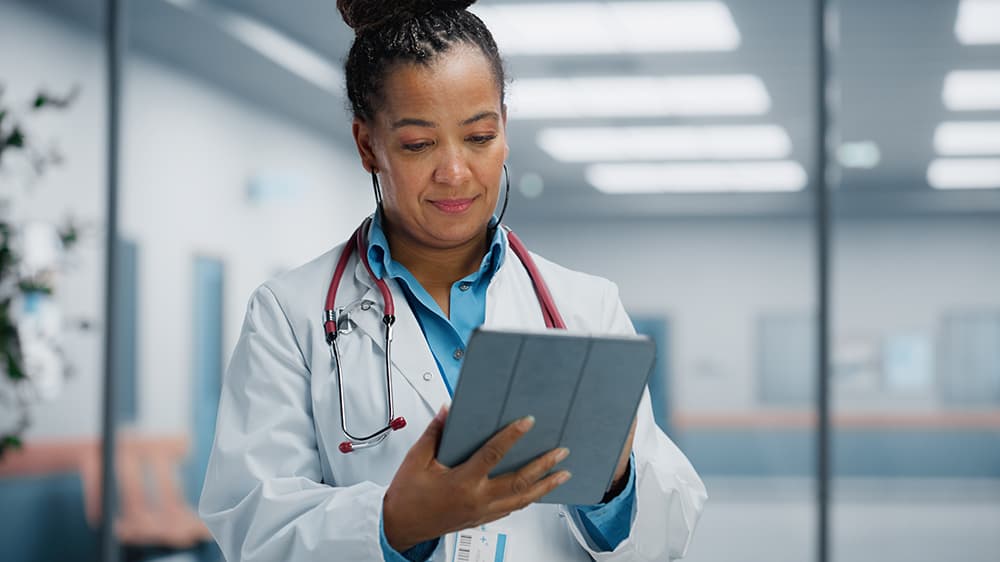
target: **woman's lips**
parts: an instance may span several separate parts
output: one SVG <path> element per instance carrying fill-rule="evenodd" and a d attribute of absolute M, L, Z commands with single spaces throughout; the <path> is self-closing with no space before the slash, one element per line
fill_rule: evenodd
<path fill-rule="evenodd" d="M 431 202 L 436 208 L 442 212 L 450 214 L 457 214 L 466 211 L 473 203 L 474 199 L 471 198 L 467 199 L 436 200 Z"/>

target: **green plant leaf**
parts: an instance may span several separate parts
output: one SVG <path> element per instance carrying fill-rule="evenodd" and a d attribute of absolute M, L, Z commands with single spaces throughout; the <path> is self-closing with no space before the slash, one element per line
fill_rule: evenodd
<path fill-rule="evenodd" d="M 53 95 L 43 91 L 37 93 L 32 105 L 34 109 L 40 109 L 45 107 L 66 108 L 74 101 L 81 88 L 77 85 L 72 88 L 65 96 L 61 97 Z"/>
<path fill-rule="evenodd" d="M 0 235 L 2 235 L 4 239 L 0 243 L 0 280 L 4 279 L 8 275 L 10 270 L 19 262 L 18 257 L 11 248 L 8 243 L 9 237 L 8 233 L 0 231 Z"/>
<path fill-rule="evenodd" d="M 9 378 L 15 381 L 20 381 L 27 378 L 19 360 L 11 354 L 6 354 L 6 364 L 7 374 Z"/>
<path fill-rule="evenodd" d="M 79 240 L 79 230 L 76 225 L 70 223 L 58 232 L 64 248 L 68 249 L 75 245 Z"/>
<path fill-rule="evenodd" d="M 14 128 L 14 129 L 3 142 L 4 145 L 8 147 L 23 148 L 25 139 L 23 133 L 18 126 Z"/>
<path fill-rule="evenodd" d="M 19 435 L 7 434 L 0 439 L 0 458 L 2 458 L 7 451 L 17 449 L 23 448 L 23 442 Z"/>
<path fill-rule="evenodd" d="M 25 279 L 20 282 L 18 286 L 21 291 L 26 293 L 29 292 L 40 292 L 47 295 L 53 294 L 53 290 L 52 286 L 43 282 L 31 279 Z"/>
<path fill-rule="evenodd" d="M 16 381 L 27 377 L 22 367 L 22 354 L 19 335 L 10 313 L 11 297 L 0 301 L 0 358 L 2 358 L 9 378 Z"/>

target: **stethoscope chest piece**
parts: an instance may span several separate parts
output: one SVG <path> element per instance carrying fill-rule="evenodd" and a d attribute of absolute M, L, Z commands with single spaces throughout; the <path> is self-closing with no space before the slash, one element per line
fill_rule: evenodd
<path fill-rule="evenodd" d="M 338 335 L 348 335 L 353 332 L 355 325 L 351 318 L 351 314 L 359 309 L 366 312 L 370 310 L 376 303 L 370 300 L 363 300 L 352 305 L 345 307 L 338 308 L 334 316 L 337 328 L 336 330 Z"/>
<path fill-rule="evenodd" d="M 337 331 L 338 335 L 347 335 L 353 332 L 353 327 L 350 318 L 350 314 L 342 309 L 340 309 L 337 314 Z"/>

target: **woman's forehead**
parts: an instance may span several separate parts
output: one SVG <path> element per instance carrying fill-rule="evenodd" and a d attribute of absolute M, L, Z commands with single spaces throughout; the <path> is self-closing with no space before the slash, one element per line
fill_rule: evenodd
<path fill-rule="evenodd" d="M 434 117 L 461 122 L 482 111 L 491 110 L 499 113 L 501 104 L 499 85 L 487 58 L 475 48 L 457 47 L 437 56 L 430 64 L 404 63 L 391 68 L 384 83 L 383 102 L 380 113 L 390 123 L 409 118 L 427 118 Z"/>

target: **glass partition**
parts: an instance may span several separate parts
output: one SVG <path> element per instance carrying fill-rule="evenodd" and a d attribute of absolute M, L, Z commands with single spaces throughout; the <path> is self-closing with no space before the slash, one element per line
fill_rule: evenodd
<path fill-rule="evenodd" d="M 542 55 L 526 46 L 507 59 L 514 78 L 509 119 L 513 193 L 508 214 L 510 223 L 532 249 L 561 264 L 613 280 L 637 328 L 657 340 L 660 361 L 649 384 L 658 423 L 688 456 L 708 486 L 709 501 L 686 559 L 694 561 L 773 560 L 796 562 L 816 559 L 816 296 L 812 161 L 813 145 L 811 4 L 782 1 L 711 3 L 721 16 L 698 21 L 702 40 L 732 31 L 735 41 L 727 46 L 656 49 L 629 57 L 619 53 Z M 534 84 L 554 73 L 587 89 L 594 77 L 627 76 L 649 81 L 649 89 L 664 81 L 663 111 L 646 108 L 628 92 L 608 94 L 603 101 L 618 110 L 615 115 L 589 104 L 570 116 L 562 110 L 576 99 L 570 92 L 551 108 L 523 101 L 523 95 L 541 96 Z M 735 75 L 759 85 L 767 102 L 752 108 L 753 95 L 738 83 L 706 87 L 698 102 L 673 107 L 670 100 L 699 80 L 728 80 Z M 741 91 L 738 104 L 718 101 L 727 90 Z M 673 28 L 674 38 L 683 42 L 682 32 Z M 688 16 L 678 13 L 671 26 Z"/>
<path fill-rule="evenodd" d="M 832 553 L 836 561 L 927 561 L 958 558 L 971 562 L 1000 559 L 1000 543 L 996 531 L 1000 515 L 1000 262 L 1000 173 L 983 175 L 975 170 L 997 161 L 1000 108 L 981 86 L 968 85 L 967 79 L 1000 71 L 1000 40 L 995 23 L 1000 3 L 964 0 L 943 2 L 839 2 L 840 28 L 837 76 L 841 89 L 839 165 L 843 181 L 835 195 L 832 354 L 833 455 L 834 459 Z"/>

